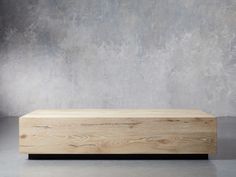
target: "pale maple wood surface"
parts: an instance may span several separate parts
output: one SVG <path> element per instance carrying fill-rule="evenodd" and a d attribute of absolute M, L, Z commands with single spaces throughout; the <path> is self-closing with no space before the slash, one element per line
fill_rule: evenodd
<path fill-rule="evenodd" d="M 21 117 L 19 131 L 20 152 L 31 154 L 153 154 L 210 154 L 216 152 L 216 120 L 214 116 L 198 110 L 184 110 L 164 109 L 160 110 L 152 109 L 133 110 L 123 109 L 114 109 L 110 110 L 106 109 L 76 109 L 72 110 L 38 110 Z"/>

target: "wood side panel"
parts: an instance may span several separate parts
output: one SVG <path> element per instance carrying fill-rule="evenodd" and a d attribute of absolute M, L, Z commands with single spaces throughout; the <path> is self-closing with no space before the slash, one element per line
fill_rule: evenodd
<path fill-rule="evenodd" d="M 167 154 L 206 154 L 215 153 L 216 149 L 216 119 L 212 118 L 136 118 L 78 118 L 58 118 L 26 118 L 22 117 L 20 120 L 20 152 L 24 153 L 35 154 L 104 154 Z"/>

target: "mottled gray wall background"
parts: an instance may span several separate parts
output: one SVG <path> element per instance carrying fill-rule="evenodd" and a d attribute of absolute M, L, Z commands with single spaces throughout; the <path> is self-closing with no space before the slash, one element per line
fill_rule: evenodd
<path fill-rule="evenodd" d="M 20 115 L 32 110 L 42 108 L 149 108 L 198 108 L 219 116 L 236 116 L 236 0 L 230 0 L 96 0 L 23 0 L 19 1 L 13 0 L 0 0 L 0 114 L 5 116 Z"/>

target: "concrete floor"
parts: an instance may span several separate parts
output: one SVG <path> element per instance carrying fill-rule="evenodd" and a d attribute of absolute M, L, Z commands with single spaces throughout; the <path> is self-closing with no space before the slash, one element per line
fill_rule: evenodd
<path fill-rule="evenodd" d="M 10 118 L 0 118 L 0 177 L 35 177 L 33 176 L 42 177 L 48 177 L 55 176 L 59 177 L 80 176 L 86 177 L 91 176 L 104 176 L 102 177 L 111 176 L 115 177 L 122 176 L 140 176 L 151 177 L 156 176 L 169 177 L 173 176 L 190 177 L 212 177 L 216 176 L 229 177 L 236 177 L 236 118 L 231 118 L 227 117 L 223 118 L 218 118 L 218 154 L 210 157 L 210 160 L 27 160 L 27 155 L 18 154 L 18 118 Z"/>

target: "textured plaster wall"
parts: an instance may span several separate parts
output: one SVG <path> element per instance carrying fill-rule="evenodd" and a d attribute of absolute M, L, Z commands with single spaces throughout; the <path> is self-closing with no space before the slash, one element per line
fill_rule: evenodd
<path fill-rule="evenodd" d="M 32 110 L 42 108 L 149 108 L 198 108 L 219 116 L 231 116 L 236 115 L 236 0 L 230 0 L 42 0 L 38 1 L 32 0 L 0 0 L 0 114 L 5 116 L 20 115 Z"/>

